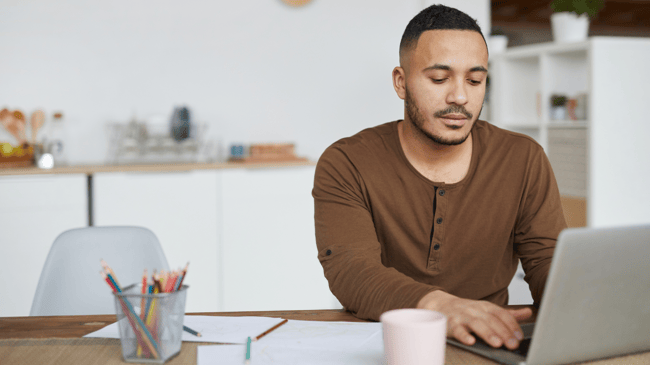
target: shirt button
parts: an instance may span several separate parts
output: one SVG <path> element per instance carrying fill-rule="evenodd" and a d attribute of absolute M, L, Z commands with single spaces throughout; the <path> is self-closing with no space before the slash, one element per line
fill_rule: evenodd
<path fill-rule="evenodd" d="M 439 244 L 435 244 L 434 246 L 434 250 L 439 250 L 440 246 Z"/>
<path fill-rule="evenodd" d="M 445 191 L 446 190 L 443 189 L 439 190 L 439 194 L 440 196 L 444 196 L 445 195 Z"/>
<path fill-rule="evenodd" d="M 326 252 L 327 257 L 328 256 L 332 254 L 332 251 L 328 249 Z"/>
<path fill-rule="evenodd" d="M 441 218 L 437 218 L 436 222 L 439 224 L 441 224 L 443 221 L 443 219 Z"/>

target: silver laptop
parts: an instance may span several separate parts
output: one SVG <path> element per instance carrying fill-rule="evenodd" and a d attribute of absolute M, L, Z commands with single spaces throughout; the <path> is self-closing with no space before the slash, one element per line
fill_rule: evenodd
<path fill-rule="evenodd" d="M 559 236 L 536 323 L 522 326 L 525 338 L 517 350 L 511 351 L 505 348 L 495 349 L 477 339 L 476 345 L 468 346 L 449 338 L 449 343 L 505 364 L 561 364 L 591 360 L 639 352 L 650 351 L 650 225 L 608 228 L 577 228 L 565 229 Z"/>

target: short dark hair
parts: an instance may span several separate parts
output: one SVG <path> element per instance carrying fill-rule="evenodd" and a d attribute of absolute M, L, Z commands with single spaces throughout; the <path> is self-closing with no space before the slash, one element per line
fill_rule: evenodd
<path fill-rule="evenodd" d="M 431 5 L 416 15 L 408 24 L 401 39 L 399 51 L 400 61 L 405 52 L 415 46 L 422 33 L 428 30 L 465 30 L 476 31 L 485 39 L 482 32 L 475 19 L 460 10 L 442 5 Z"/>

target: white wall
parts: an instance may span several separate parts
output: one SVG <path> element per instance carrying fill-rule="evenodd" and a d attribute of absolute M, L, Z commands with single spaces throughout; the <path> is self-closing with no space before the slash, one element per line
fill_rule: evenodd
<path fill-rule="evenodd" d="M 127 122 L 134 114 L 141 119 L 160 114 L 167 119 L 175 105 L 187 104 L 196 120 L 209 123 L 208 137 L 226 146 L 235 143 L 296 141 L 298 154 L 315 160 L 329 144 L 364 128 L 403 117 L 403 105 L 392 89 L 391 70 L 397 65 L 399 40 L 407 23 L 427 2 L 422 0 L 317 0 L 302 8 L 290 8 L 278 0 L 250 1 L 186 1 L 154 0 L 91 2 L 78 0 L 46 1 L 0 0 L 0 50 L 0 106 L 32 113 L 35 108 L 44 108 L 48 114 L 60 109 L 67 116 L 70 163 L 100 163 L 105 161 L 108 145 L 105 123 L 110 122 Z M 483 25 L 489 20 L 489 0 L 457 0 L 444 3 L 465 9 Z M 9 135 L 2 129 L 0 140 L 9 140 Z"/>

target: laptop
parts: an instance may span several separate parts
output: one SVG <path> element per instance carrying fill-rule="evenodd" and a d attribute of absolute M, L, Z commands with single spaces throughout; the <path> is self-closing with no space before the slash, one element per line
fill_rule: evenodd
<path fill-rule="evenodd" d="M 496 349 L 479 340 L 471 347 L 452 339 L 446 339 L 449 343 L 504 364 L 564 364 L 650 351 L 650 224 L 634 226 L 606 228 L 571 228 L 563 230 L 558 238 L 545 290 L 535 324 L 523 324 L 524 339 L 517 350 L 511 351 L 504 347 Z"/>

